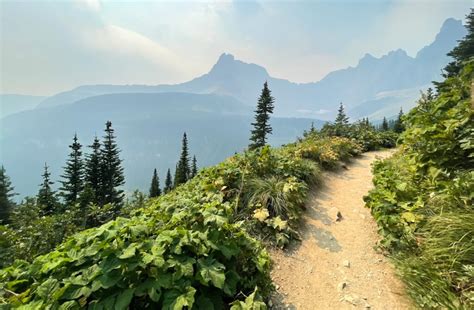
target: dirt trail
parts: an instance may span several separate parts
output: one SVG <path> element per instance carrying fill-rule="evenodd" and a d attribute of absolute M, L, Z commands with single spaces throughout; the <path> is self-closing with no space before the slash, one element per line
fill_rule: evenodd
<path fill-rule="evenodd" d="M 271 276 L 277 286 L 277 293 L 272 300 L 274 309 L 387 309 L 391 310 L 411 308 L 410 303 L 404 292 L 403 284 L 394 274 L 394 268 L 386 258 L 373 249 L 379 239 L 376 224 L 371 216 L 370 211 L 364 207 L 363 197 L 372 187 L 371 163 L 378 157 L 388 157 L 391 151 L 368 152 L 348 165 L 346 169 L 341 169 L 336 172 L 328 172 L 323 175 L 323 185 L 315 191 L 309 199 L 301 230 L 302 240 L 288 250 L 270 252 L 275 263 Z M 338 217 L 338 211 L 342 217 L 339 221 L 335 221 Z"/>

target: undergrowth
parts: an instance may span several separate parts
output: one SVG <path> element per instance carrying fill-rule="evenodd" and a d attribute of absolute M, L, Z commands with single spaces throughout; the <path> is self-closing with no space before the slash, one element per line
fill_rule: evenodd
<path fill-rule="evenodd" d="M 133 210 L 129 219 L 118 218 L 103 225 L 74 234 L 54 250 L 29 262 L 17 260 L 10 266 L 0 270 L 0 302 L 4 309 L 17 307 L 27 309 L 76 309 L 86 307 L 93 309 L 141 309 L 150 308 L 173 309 L 264 309 L 266 300 L 273 288 L 269 274 L 271 263 L 264 245 L 284 247 L 292 240 L 298 238 L 297 227 L 309 187 L 318 183 L 321 167 L 334 167 L 338 162 L 360 153 L 359 144 L 347 138 L 322 138 L 316 134 L 308 136 L 296 143 L 277 149 L 266 147 L 236 155 L 217 165 L 203 170 L 192 180 L 163 196 L 150 200 L 144 208 Z"/>

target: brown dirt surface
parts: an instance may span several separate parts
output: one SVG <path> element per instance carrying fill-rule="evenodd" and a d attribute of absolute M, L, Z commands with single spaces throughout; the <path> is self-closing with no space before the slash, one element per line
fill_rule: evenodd
<path fill-rule="evenodd" d="M 377 151 L 363 154 L 345 167 L 333 172 L 325 172 L 320 186 L 311 193 L 307 205 L 307 210 L 303 216 L 301 230 L 301 242 L 296 242 L 286 250 L 270 250 L 274 263 L 272 277 L 277 289 L 271 300 L 271 309 L 386 309 L 392 310 L 413 308 L 405 293 L 403 284 L 395 275 L 394 268 L 388 259 L 374 248 L 380 238 L 377 232 L 377 226 L 368 209 L 364 207 L 363 197 L 373 187 L 372 182 L 371 163 L 377 159 L 390 156 L 393 151 Z"/>

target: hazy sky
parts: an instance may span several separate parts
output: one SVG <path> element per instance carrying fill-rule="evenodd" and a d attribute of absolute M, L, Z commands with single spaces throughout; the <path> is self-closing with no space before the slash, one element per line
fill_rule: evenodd
<path fill-rule="evenodd" d="M 333 70 L 355 65 L 366 52 L 379 57 L 392 49 L 404 48 L 412 57 L 421 48 L 432 41 L 445 19 L 449 17 L 463 19 L 473 4 L 473 0 L 363 1 L 263 1 L 109 1 L 87 0 L 65 1 L 0 1 L 0 75 L 0 93 L 48 95 L 84 84 L 153 84 L 182 82 L 207 72 L 222 52 L 231 53 L 243 61 L 256 63 L 266 67 L 271 75 L 297 82 L 317 81 Z"/>

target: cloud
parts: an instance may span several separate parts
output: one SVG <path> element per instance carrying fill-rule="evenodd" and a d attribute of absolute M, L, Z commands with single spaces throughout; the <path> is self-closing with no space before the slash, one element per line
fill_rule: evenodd
<path fill-rule="evenodd" d="M 93 32 L 89 31 L 82 33 L 82 38 L 89 48 L 107 53 L 114 54 L 114 57 L 122 55 L 130 59 L 141 58 L 156 66 L 164 66 L 169 70 L 173 70 L 182 74 L 185 70 L 180 61 L 173 52 L 147 37 L 143 35 L 119 26 L 106 23 L 103 27 L 95 29 Z"/>

